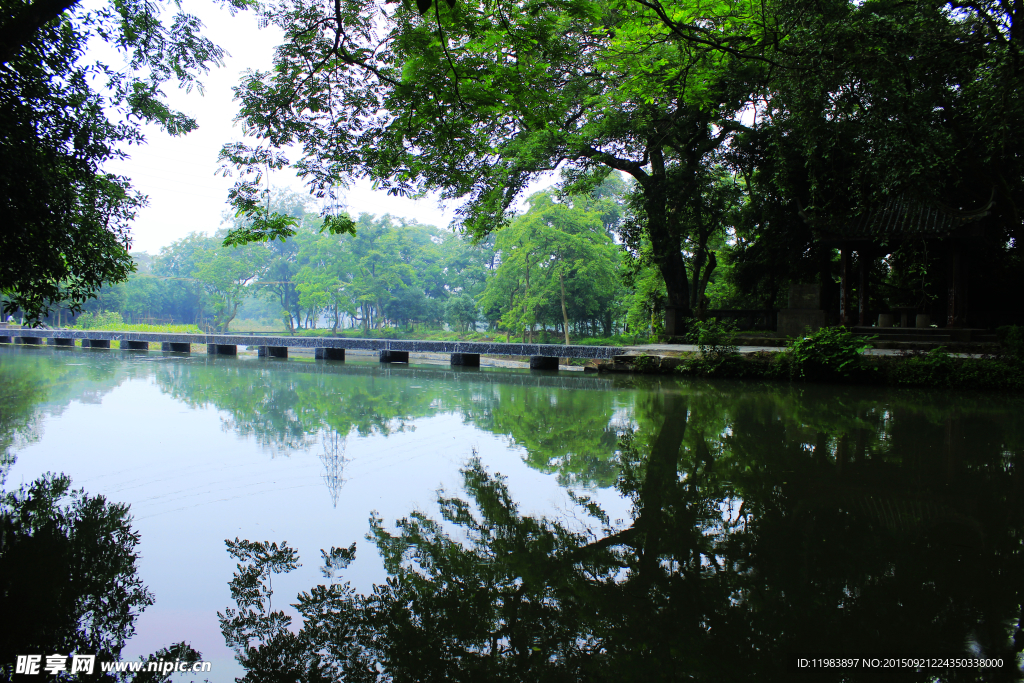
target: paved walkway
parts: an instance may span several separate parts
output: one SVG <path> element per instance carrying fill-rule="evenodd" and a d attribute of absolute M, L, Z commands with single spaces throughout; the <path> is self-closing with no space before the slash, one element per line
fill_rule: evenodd
<path fill-rule="evenodd" d="M 699 352 L 697 345 L 683 344 L 651 344 L 645 345 L 632 346 L 624 348 L 624 355 L 638 355 L 642 354 L 666 356 L 677 356 L 684 352 Z M 912 351 L 897 349 L 869 349 L 863 352 L 867 355 L 882 356 L 897 356 L 907 354 L 927 353 L 923 351 Z M 738 346 L 739 353 L 746 354 L 763 351 L 776 352 L 783 352 L 788 347 L 782 346 Z M 988 355 L 984 353 L 951 353 L 950 355 L 956 357 L 968 357 L 979 358 Z"/>

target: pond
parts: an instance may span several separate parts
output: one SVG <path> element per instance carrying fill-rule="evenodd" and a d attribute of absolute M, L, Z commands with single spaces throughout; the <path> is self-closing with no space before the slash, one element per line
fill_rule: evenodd
<path fill-rule="evenodd" d="M 132 658 L 185 639 L 213 663 L 212 681 L 229 681 L 245 672 L 226 645 L 216 613 L 234 605 L 228 583 L 238 568 L 225 539 L 285 542 L 299 553 L 301 567 L 272 577 L 272 605 L 295 620 L 265 647 L 326 676 L 362 680 L 372 671 L 439 680 L 791 680 L 798 655 L 947 655 L 1005 659 L 1003 670 L 890 670 L 893 680 L 1017 680 L 1024 567 L 1022 561 L 1024 402 L 1015 397 L 814 385 L 762 384 L 409 365 L 218 357 L 76 349 L 0 348 L 0 437 L 9 454 L 4 489 L 13 490 L 47 472 L 64 472 L 76 487 L 129 505 L 140 538 L 138 572 L 156 599 L 143 613 L 123 654 Z M 356 543 L 355 560 L 325 579 L 321 551 Z M 818 670 L 807 680 L 880 680 L 879 672 Z M 335 588 L 306 596 L 303 630 L 295 596 L 321 583 Z M 331 634 L 346 633 L 344 645 L 327 646 Z M 250 659 L 251 669 L 269 666 L 267 657 Z"/>

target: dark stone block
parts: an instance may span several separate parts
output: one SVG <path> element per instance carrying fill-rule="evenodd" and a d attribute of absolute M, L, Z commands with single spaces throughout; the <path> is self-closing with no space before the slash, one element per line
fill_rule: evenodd
<path fill-rule="evenodd" d="M 257 351 L 258 357 L 288 358 L 288 348 L 285 346 L 264 346 L 262 345 L 257 347 Z"/>
<path fill-rule="evenodd" d="M 8 336 L 0 336 L 0 343 L 5 343 L 7 344 L 12 343 L 12 337 Z"/>
<path fill-rule="evenodd" d="M 947 327 L 946 331 L 949 335 L 951 341 L 959 343 L 967 343 L 971 342 L 972 333 L 972 329 L 959 329 Z M 919 325 L 918 327 L 923 327 Z"/>
<path fill-rule="evenodd" d="M 149 342 L 143 341 L 137 341 L 121 340 L 121 348 L 124 350 L 149 350 Z"/>
<path fill-rule="evenodd" d="M 545 356 L 530 356 L 530 370 L 553 370 L 557 371 L 559 368 L 559 357 Z"/>
<path fill-rule="evenodd" d="M 792 284 L 789 286 L 788 309 L 817 309 L 821 308 L 821 300 L 820 285 L 816 284 Z"/>
<path fill-rule="evenodd" d="M 394 363 L 398 362 L 405 363 L 409 362 L 409 351 L 399 351 L 384 349 L 380 351 L 379 361 L 383 363 Z"/>
<path fill-rule="evenodd" d="M 785 309 L 778 312 L 778 332 L 780 336 L 789 337 L 798 337 L 803 336 L 808 328 L 813 332 L 819 329 L 825 325 L 825 313 L 821 310 L 797 309 Z"/>
<path fill-rule="evenodd" d="M 59 346 L 74 346 L 74 339 L 70 338 L 52 337 L 48 338 L 48 345 Z"/>
<path fill-rule="evenodd" d="M 18 339 L 20 344 L 34 345 L 38 345 L 42 343 L 42 339 L 38 337 L 19 337 Z"/>
<path fill-rule="evenodd" d="M 460 353 L 451 353 L 451 365 L 457 366 L 480 367 L 480 354 Z"/>
<path fill-rule="evenodd" d="M 168 352 L 185 353 L 189 353 L 192 346 L 188 343 L 170 342 L 162 342 L 161 347 L 162 351 Z"/>
<path fill-rule="evenodd" d="M 110 349 L 110 339 L 83 339 L 82 345 L 87 348 L 91 348 Z"/>
<path fill-rule="evenodd" d="M 237 355 L 237 346 L 233 344 L 217 344 L 207 343 L 207 351 L 209 355 L 230 355 L 232 356 Z"/>
<path fill-rule="evenodd" d="M 316 347 L 314 353 L 315 359 L 326 360 L 332 360 L 345 361 L 345 348 Z"/>

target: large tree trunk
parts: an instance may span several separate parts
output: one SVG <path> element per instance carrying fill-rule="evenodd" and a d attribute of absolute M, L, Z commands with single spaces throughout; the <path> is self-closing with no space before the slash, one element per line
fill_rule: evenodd
<path fill-rule="evenodd" d="M 708 299 L 705 294 L 710 277 L 718 265 L 716 255 L 714 251 L 710 251 L 709 254 L 708 264 L 705 268 L 697 287 L 697 301 L 696 308 L 697 314 L 700 319 L 704 319 L 706 315 Z"/>
<path fill-rule="evenodd" d="M 514 310 L 514 305 L 515 289 L 510 294 L 510 303 L 509 310 L 510 312 Z M 506 343 L 510 343 L 511 325 L 507 325 L 506 328 Z"/>
<path fill-rule="evenodd" d="M 529 280 L 530 272 L 530 267 L 529 252 L 527 252 L 526 257 L 525 283 L 524 302 L 524 315 L 527 311 L 527 307 L 529 303 L 529 292 L 530 284 Z M 528 328 L 527 343 L 533 343 L 533 329 L 534 325 L 532 319 Z"/>
<path fill-rule="evenodd" d="M 653 145 L 651 151 L 651 163 L 652 173 L 642 184 L 648 223 L 648 234 L 652 243 L 653 259 L 661 273 L 666 286 L 665 334 L 670 337 L 681 335 L 684 331 L 684 320 L 691 316 L 686 266 L 683 259 L 679 231 L 671 223 L 668 209 L 667 180 L 663 154 L 659 146 Z"/>
<path fill-rule="evenodd" d="M 561 307 L 563 318 L 563 325 L 565 344 L 570 346 L 570 339 L 568 329 L 568 320 L 565 299 L 564 279 L 563 275 L 560 271 L 559 275 L 559 279 L 561 295 Z"/>
<path fill-rule="evenodd" d="M 240 304 L 236 302 L 231 310 L 231 312 L 223 323 L 222 326 L 222 332 L 227 335 L 230 322 L 237 316 L 237 310 Z"/>
<path fill-rule="evenodd" d="M 686 267 L 681 251 L 681 245 L 678 235 L 669 229 L 663 187 L 655 187 L 649 192 L 645 190 L 647 202 L 648 233 L 651 238 L 654 264 L 658 267 L 666 286 L 665 335 L 670 336 L 678 336 L 684 332 L 684 320 L 691 316 Z"/>

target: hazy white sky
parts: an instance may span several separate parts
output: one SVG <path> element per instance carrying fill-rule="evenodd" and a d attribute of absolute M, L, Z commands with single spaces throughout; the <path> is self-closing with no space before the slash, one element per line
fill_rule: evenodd
<path fill-rule="evenodd" d="M 192 0 L 183 3 L 184 9 L 200 18 L 206 26 L 205 34 L 230 54 L 223 68 L 215 69 L 203 80 L 206 87 L 204 95 L 177 89 L 172 85 L 166 89 L 171 106 L 197 119 L 200 129 L 175 139 L 154 126 L 146 127 L 147 144 L 129 149 L 130 159 L 105 165 L 107 171 L 130 177 L 136 189 L 149 196 L 150 205 L 140 212 L 133 226 L 133 251 L 155 252 L 194 231 L 211 233 L 219 228 L 228 206 L 226 201 L 233 179 L 218 175 L 217 154 L 224 143 L 243 139 L 240 125 L 233 122 L 238 106 L 233 100 L 232 87 L 238 83 L 240 73 L 249 68 L 265 70 L 270 68 L 273 49 L 281 35 L 274 27 L 259 30 L 252 14 L 240 13 L 233 17 L 209 0 Z M 363 212 L 401 216 L 446 228 L 455 214 L 451 205 L 441 210 L 434 199 L 408 200 L 373 191 L 368 181 L 362 179 L 346 192 L 345 202 L 353 216 Z M 274 187 L 289 187 L 305 192 L 301 181 L 288 171 L 274 173 L 271 180 Z M 537 188 L 551 184 L 554 180 L 548 179 L 536 184 Z"/>

